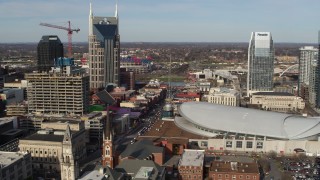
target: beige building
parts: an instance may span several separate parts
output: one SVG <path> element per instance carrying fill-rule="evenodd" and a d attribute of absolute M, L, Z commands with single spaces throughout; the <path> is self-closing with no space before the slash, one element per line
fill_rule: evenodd
<path fill-rule="evenodd" d="M 37 114 L 47 114 L 78 115 L 80 116 L 87 112 L 89 107 L 89 76 L 85 75 L 81 69 L 73 69 L 69 66 L 65 67 L 57 68 L 49 72 L 45 72 L 37 73 L 39 72 L 29 73 L 25 74 L 25 77 L 28 82 L 27 90 L 28 106 L 28 113 Z"/>
<path fill-rule="evenodd" d="M 32 166 L 31 157 L 30 153 L 18 152 L 8 152 L 0 151 L 0 179 L 3 180 L 17 180 L 26 179 L 28 178 L 32 179 Z"/>
<path fill-rule="evenodd" d="M 294 95 L 289 93 L 283 92 L 256 92 L 258 93 L 253 93 L 250 99 L 250 104 L 252 104 L 259 105 L 262 109 L 280 112 L 298 111 L 304 109 L 305 107 L 305 103 L 301 97 L 294 96 Z"/>
<path fill-rule="evenodd" d="M 239 93 L 235 90 L 221 87 L 222 88 L 211 88 L 209 92 L 208 98 L 208 102 L 210 103 L 219 104 L 230 106 L 239 106 L 240 102 L 240 97 Z"/>
<path fill-rule="evenodd" d="M 61 175 L 61 179 L 66 180 L 71 180 L 76 179 L 79 175 L 79 169 L 78 165 L 79 161 L 86 157 L 86 153 L 85 134 L 84 123 L 81 121 L 78 122 L 74 121 L 62 121 L 57 122 L 48 122 L 42 123 L 41 127 L 45 129 L 37 131 L 37 133 L 31 135 L 25 138 L 19 140 L 19 147 L 20 151 L 25 152 L 31 153 L 33 170 L 34 170 L 34 173 L 45 172 L 51 172 Z"/>

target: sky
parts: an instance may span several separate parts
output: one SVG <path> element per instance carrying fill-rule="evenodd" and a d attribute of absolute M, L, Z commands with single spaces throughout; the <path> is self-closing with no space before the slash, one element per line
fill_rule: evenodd
<path fill-rule="evenodd" d="M 317 43 L 318 30 L 320 30 L 320 0 L 119 0 L 118 7 L 120 26 L 120 34 L 122 42 L 249 42 L 251 32 L 256 31 L 271 32 L 275 42 Z M 88 36 L 88 28 L 89 0 L 0 0 L 0 43 L 21 42 L 38 42 L 42 35 L 58 35 L 62 42 L 67 42 L 67 31 L 40 26 L 40 22 L 48 23 L 63 26 L 67 26 L 67 21 L 71 21 L 73 28 L 80 28 L 80 32 L 73 35 L 73 42 L 87 42 Z M 93 14 L 96 16 L 114 16 L 116 0 L 92 0 Z"/>

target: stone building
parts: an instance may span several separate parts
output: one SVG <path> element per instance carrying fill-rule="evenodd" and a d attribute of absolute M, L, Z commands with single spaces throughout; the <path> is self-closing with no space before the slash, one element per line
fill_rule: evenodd
<path fill-rule="evenodd" d="M 305 108 L 305 104 L 304 100 L 300 97 L 297 97 L 292 94 L 284 92 L 256 92 L 258 93 L 253 93 L 250 99 L 250 104 L 255 104 L 260 105 L 262 109 L 280 112 L 296 111 L 301 110 Z"/>
<path fill-rule="evenodd" d="M 84 123 L 75 121 L 61 121 L 56 123 L 43 123 L 42 126 L 43 130 L 40 130 L 36 133 L 29 136 L 25 138 L 19 140 L 19 147 L 20 151 L 32 153 L 31 154 L 34 173 L 48 172 L 49 171 L 53 173 L 61 175 L 61 179 L 70 180 L 76 179 L 79 175 L 79 171 L 78 162 L 86 157 L 85 132 Z"/>

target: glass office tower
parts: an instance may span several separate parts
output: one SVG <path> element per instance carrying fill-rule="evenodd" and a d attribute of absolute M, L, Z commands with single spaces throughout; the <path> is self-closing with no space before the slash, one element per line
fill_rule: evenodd
<path fill-rule="evenodd" d="M 266 91 L 273 91 L 273 84 L 274 62 L 274 49 L 272 37 L 270 32 L 252 32 L 248 52 L 248 63 L 247 86 L 247 97 L 253 92 Z"/>
<path fill-rule="evenodd" d="M 320 77 L 320 30 L 318 33 L 318 60 L 315 73 L 315 88 L 316 100 L 315 107 L 319 109 L 320 107 L 320 80 L 319 75 Z"/>

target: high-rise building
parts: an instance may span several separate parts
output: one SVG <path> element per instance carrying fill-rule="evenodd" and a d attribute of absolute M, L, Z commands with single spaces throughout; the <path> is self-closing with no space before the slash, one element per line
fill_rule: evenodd
<path fill-rule="evenodd" d="M 38 62 L 37 60 L 38 71 L 40 72 L 45 71 L 49 71 L 54 65 L 54 59 L 56 59 L 64 56 L 64 52 L 63 45 L 60 40 L 58 36 L 54 35 L 45 35 L 47 36 L 42 36 L 42 37 L 39 43 L 38 42 L 37 50 Z"/>
<path fill-rule="evenodd" d="M 28 73 L 24 76 L 28 82 L 27 90 L 28 102 L 28 112 L 30 113 L 70 115 L 78 115 L 80 116 L 88 112 L 89 108 L 89 76 L 86 75 L 84 69 L 78 68 L 72 65 L 73 59 L 65 58 L 61 58 L 56 61 L 56 67 L 52 71 L 46 72 L 40 72 Z"/>
<path fill-rule="evenodd" d="M 89 27 L 89 55 L 90 87 L 91 91 L 96 92 L 101 88 L 105 88 L 108 83 L 113 83 L 119 86 L 120 61 L 119 63 L 120 55 L 120 45 L 119 24 L 119 20 L 117 10 L 117 4 L 116 7 L 115 17 L 103 17 L 93 16 L 91 5 L 90 2 Z"/>
<path fill-rule="evenodd" d="M 270 32 L 252 32 L 248 52 L 248 64 L 247 87 L 247 95 L 249 96 L 252 92 L 267 91 L 273 91 L 273 84 L 274 62 L 274 49 L 272 37 Z"/>
<path fill-rule="evenodd" d="M 316 108 L 320 108 L 320 78 L 316 78 L 320 76 L 320 55 L 318 55 L 318 61 L 316 65 L 315 76 L 316 77 L 315 80 L 315 93 L 316 99 L 315 106 Z M 318 33 L 318 52 L 319 50 L 318 54 L 320 54 L 320 30 Z"/>
<path fill-rule="evenodd" d="M 317 60 L 318 53 L 318 49 L 317 49 L 312 46 L 307 46 L 300 48 L 299 65 L 299 75 L 298 92 L 300 97 L 301 95 L 301 90 L 302 86 L 309 86 L 311 78 L 311 74 L 312 62 L 313 64 L 314 60 Z"/>

